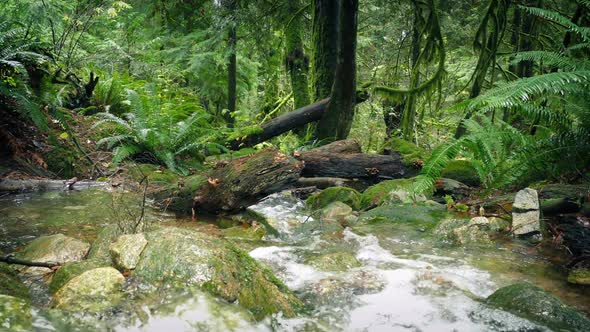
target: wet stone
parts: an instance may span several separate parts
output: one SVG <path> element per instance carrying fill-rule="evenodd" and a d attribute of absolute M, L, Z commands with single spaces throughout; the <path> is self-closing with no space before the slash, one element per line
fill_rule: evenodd
<path fill-rule="evenodd" d="M 16 255 L 19 259 L 38 262 L 55 262 L 64 263 L 78 261 L 82 260 L 88 252 L 91 244 L 60 234 L 56 234 L 49 236 L 43 236 L 34 240 Z M 35 275 L 44 274 L 51 271 L 49 268 L 39 267 L 27 267 L 20 272 L 30 275 Z"/>
<path fill-rule="evenodd" d="M 0 294 L 0 331 L 13 331 L 17 332 L 22 331 L 30 331 L 32 328 L 32 320 L 29 303 L 25 300 L 10 296 Z"/>
<path fill-rule="evenodd" d="M 121 235 L 117 240 L 117 241 L 110 245 L 110 253 L 113 261 L 118 269 L 123 270 L 130 270 L 135 268 L 142 252 L 147 244 L 147 240 L 143 234 L 139 233 L 140 234 Z"/>

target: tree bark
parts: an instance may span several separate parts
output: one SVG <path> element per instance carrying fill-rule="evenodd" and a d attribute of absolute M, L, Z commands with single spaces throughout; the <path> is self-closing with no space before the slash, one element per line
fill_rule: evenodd
<path fill-rule="evenodd" d="M 312 71 L 313 100 L 318 101 L 330 96 L 334 80 L 337 62 L 338 44 L 339 8 L 339 0 L 314 0 L 313 5 L 313 17 L 312 30 L 313 48 Z"/>
<path fill-rule="evenodd" d="M 292 0 L 288 2 L 288 7 L 284 30 L 285 37 L 286 55 L 285 64 L 290 77 L 294 101 L 294 105 L 296 109 L 303 107 L 310 104 L 310 99 L 308 81 L 309 60 L 304 52 L 302 36 L 302 14 L 299 7 L 299 1 Z"/>
<path fill-rule="evenodd" d="M 311 122 L 318 121 L 322 116 L 330 99 L 325 99 L 320 101 L 288 113 L 282 115 L 265 123 L 261 127 L 261 131 L 255 134 L 250 135 L 243 139 L 239 139 L 229 143 L 232 150 L 236 150 L 241 148 L 253 146 L 257 144 L 296 128 Z"/>
<path fill-rule="evenodd" d="M 349 134 L 354 114 L 356 86 L 356 50 L 358 7 L 358 0 L 341 0 L 340 10 L 338 60 L 329 104 L 324 115 L 320 120 L 317 127 L 317 135 L 319 139 L 332 141 L 346 138 Z"/>
<path fill-rule="evenodd" d="M 234 116 L 236 110 L 237 90 L 237 58 L 236 54 L 237 40 L 237 23 L 235 20 L 235 13 L 238 0 L 229 0 L 228 8 L 232 17 L 228 34 L 228 49 L 229 53 L 228 64 L 228 112 L 224 116 L 228 127 L 233 127 L 235 121 L 233 116 Z"/>

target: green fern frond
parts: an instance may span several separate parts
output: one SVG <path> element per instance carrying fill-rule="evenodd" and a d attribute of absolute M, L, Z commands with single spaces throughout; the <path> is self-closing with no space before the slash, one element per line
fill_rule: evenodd
<path fill-rule="evenodd" d="M 558 24 L 564 27 L 573 32 L 578 34 L 582 37 L 584 41 L 589 41 L 590 37 L 590 28 L 586 27 L 581 27 L 574 23 L 569 19 L 555 11 L 551 10 L 533 7 L 520 6 L 525 10 L 532 15 L 546 19 Z"/>
<path fill-rule="evenodd" d="M 432 153 L 430 157 L 425 163 L 425 165 L 422 169 L 421 173 L 416 178 L 416 180 L 413 185 L 414 192 L 423 193 L 431 190 L 436 180 L 439 179 L 442 172 L 449 163 L 452 160 L 457 156 L 461 148 L 461 140 L 455 140 L 449 143 L 444 144 L 436 148 Z"/>
<path fill-rule="evenodd" d="M 114 165 L 118 165 L 119 164 L 124 160 L 131 157 L 136 154 L 142 152 L 142 148 L 140 146 L 133 144 L 130 144 L 126 145 L 121 145 L 116 147 L 113 151 L 113 157 L 112 161 Z"/>

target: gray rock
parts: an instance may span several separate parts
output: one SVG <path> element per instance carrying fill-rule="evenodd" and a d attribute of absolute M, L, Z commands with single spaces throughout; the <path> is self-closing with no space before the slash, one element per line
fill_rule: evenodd
<path fill-rule="evenodd" d="M 122 297 L 121 285 L 125 279 L 121 273 L 112 267 L 103 267 L 89 270 L 70 280 L 54 294 L 53 305 L 59 309 L 74 311 L 98 311 L 107 309 L 115 305 L 121 301 Z"/>
<path fill-rule="evenodd" d="M 472 225 L 488 225 L 490 224 L 490 220 L 488 218 L 480 216 L 481 217 L 475 217 L 470 220 L 469 224 Z"/>
<path fill-rule="evenodd" d="M 392 204 L 409 204 L 421 202 L 424 202 L 428 199 L 422 194 L 412 194 L 405 190 L 401 189 L 390 191 L 389 196 L 387 203 Z"/>
<path fill-rule="evenodd" d="M 55 235 L 39 237 L 26 246 L 23 250 L 17 253 L 17 257 L 24 260 L 39 262 L 56 262 L 63 263 L 79 261 L 85 257 L 89 250 L 91 244 L 60 234 Z M 50 271 L 50 269 L 41 267 L 28 267 L 21 270 L 21 272 L 30 275 L 35 275 L 44 274 Z"/>
<path fill-rule="evenodd" d="M 147 244 L 147 240 L 143 234 L 139 233 L 140 234 L 123 235 L 118 238 L 117 241 L 110 245 L 110 253 L 115 266 L 121 270 L 130 270 L 135 268 L 142 252 Z"/>
<path fill-rule="evenodd" d="M 322 220 L 330 222 L 331 221 L 337 222 L 343 224 L 347 222 L 347 218 L 352 215 L 353 209 L 349 206 L 341 202 L 336 202 L 330 203 L 327 207 L 322 210 Z"/>
<path fill-rule="evenodd" d="M 539 201 L 537 191 L 533 189 L 529 188 L 525 188 L 517 193 L 513 205 L 513 210 L 527 211 L 532 210 L 539 210 Z"/>
<path fill-rule="evenodd" d="M 536 233 L 540 232 L 541 228 L 540 221 L 540 210 L 533 210 L 527 212 L 521 213 L 517 213 L 513 212 L 512 228 L 514 235 L 526 235 L 532 233 Z"/>

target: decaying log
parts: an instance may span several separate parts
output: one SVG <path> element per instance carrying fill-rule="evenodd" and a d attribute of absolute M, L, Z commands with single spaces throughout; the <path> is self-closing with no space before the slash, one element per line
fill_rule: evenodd
<path fill-rule="evenodd" d="M 299 187 L 314 187 L 320 189 L 324 189 L 330 187 L 336 187 L 345 186 L 353 180 L 349 179 L 330 177 L 314 177 L 310 178 L 302 177 L 298 179 L 296 185 Z"/>
<path fill-rule="evenodd" d="M 36 262 L 18 259 L 16 258 L 12 255 L 6 255 L 4 256 L 0 256 L 0 262 L 6 263 L 7 264 L 11 264 L 27 266 L 34 267 L 45 267 L 54 270 L 60 267 L 62 263 L 56 262 Z"/>
<path fill-rule="evenodd" d="M 303 163 L 274 149 L 268 149 L 250 156 L 235 159 L 213 170 L 204 176 L 200 175 L 189 177 L 184 180 L 187 185 L 181 188 L 175 188 L 174 193 L 166 189 L 151 195 L 156 199 L 156 203 L 175 212 L 191 213 L 193 208 L 198 213 L 231 213 L 240 211 L 272 193 L 280 191 L 290 186 L 299 178 Z"/>

